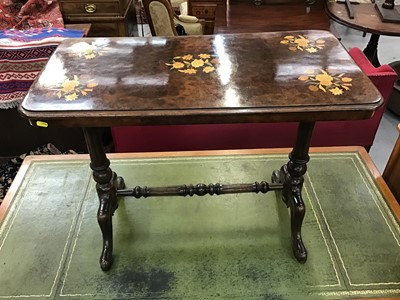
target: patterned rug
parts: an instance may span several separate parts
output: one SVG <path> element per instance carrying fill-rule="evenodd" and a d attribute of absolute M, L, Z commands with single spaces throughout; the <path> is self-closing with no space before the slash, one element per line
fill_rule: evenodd
<path fill-rule="evenodd" d="M 66 38 L 79 38 L 83 36 L 83 31 L 81 30 L 58 28 L 36 28 L 38 29 L 20 30 L 13 29 L 0 31 L 0 109 L 7 109 L 15 107 L 21 102 L 33 82 L 61 41 Z"/>
<path fill-rule="evenodd" d="M 64 153 L 57 149 L 53 144 L 49 143 L 49 144 L 44 145 L 32 150 L 17 157 L 11 159 L 7 162 L 0 165 L 0 205 L 5 196 L 9 189 L 22 163 L 26 156 L 31 155 L 45 155 L 68 154 L 77 154 L 72 149 Z"/>
<path fill-rule="evenodd" d="M 64 23 L 58 2 L 55 0 L 2 0 L 0 3 L 0 26 L 0 30 L 5 30 L 13 28 L 16 29 L 23 30 L 35 28 L 64 27 Z"/>

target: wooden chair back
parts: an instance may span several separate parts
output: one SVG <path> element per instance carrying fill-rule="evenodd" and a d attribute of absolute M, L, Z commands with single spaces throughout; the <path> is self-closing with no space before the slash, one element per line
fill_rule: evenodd
<path fill-rule="evenodd" d="M 176 30 L 175 25 L 173 20 L 175 15 L 171 4 L 168 0 L 143 0 L 144 9 L 148 20 L 152 36 L 177 36 L 178 34 Z"/>

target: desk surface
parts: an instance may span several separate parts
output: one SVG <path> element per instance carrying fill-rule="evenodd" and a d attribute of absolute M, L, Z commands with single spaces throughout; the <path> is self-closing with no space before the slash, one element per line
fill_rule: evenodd
<path fill-rule="evenodd" d="M 43 121 L 48 125 L 75 126 L 101 126 L 139 124 L 225 123 L 271 121 L 307 121 L 368 118 L 381 103 L 381 96 L 367 77 L 357 66 L 339 42 L 331 33 L 324 31 L 296 31 L 286 32 L 177 37 L 72 39 L 66 40 L 58 47 L 44 70 L 31 88 L 19 111 L 32 122 Z"/>
<path fill-rule="evenodd" d="M 386 23 L 382 22 L 378 12 L 372 3 L 363 3 L 355 5 L 351 5 L 354 12 L 354 19 L 349 18 L 345 4 L 341 4 L 334 2 L 326 4 L 326 10 L 329 16 L 334 20 L 339 23 L 348 27 L 366 32 L 384 35 L 393 36 L 400 36 L 400 24 L 396 23 Z M 400 11 L 400 6 L 398 5 L 394 8 Z"/>
<path fill-rule="evenodd" d="M 6 198 L 0 208 L 0 263 L 2 267 L 0 282 L 1 298 L 48 299 L 107 299 L 220 299 L 343 299 L 364 297 L 369 299 L 400 298 L 400 263 L 398 259 L 400 230 L 397 222 L 400 208 L 377 172 L 375 181 L 366 165 L 374 167 L 365 149 L 344 148 L 311 149 L 311 158 L 304 186 L 307 211 L 302 231 L 311 255 L 306 264 L 300 266 L 293 258 L 289 249 L 290 241 L 288 210 L 275 193 L 259 194 L 239 194 L 233 197 L 217 199 L 213 196 L 168 199 L 122 200 L 114 218 L 115 248 L 126 250 L 118 253 L 118 262 L 109 273 L 102 272 L 97 265 L 98 255 L 90 255 L 97 249 L 100 235 L 96 222 L 91 216 L 95 216 L 98 202 L 87 155 L 41 156 L 30 156 L 26 158 Z M 200 179 L 204 182 L 212 182 L 217 178 L 225 182 L 237 182 L 263 178 L 272 170 L 286 161 L 289 150 L 259 149 L 255 150 L 129 154 L 110 154 L 113 169 L 124 176 L 129 184 L 171 185 Z"/>

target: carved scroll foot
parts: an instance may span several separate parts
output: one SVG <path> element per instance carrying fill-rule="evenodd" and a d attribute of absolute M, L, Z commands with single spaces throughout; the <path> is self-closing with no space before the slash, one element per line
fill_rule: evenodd
<path fill-rule="evenodd" d="M 100 204 L 97 217 L 100 228 L 102 233 L 103 239 L 103 245 L 101 254 L 100 259 L 100 266 L 103 271 L 107 271 L 111 268 L 113 260 L 112 258 L 113 250 L 113 240 L 112 219 L 113 213 L 117 210 L 118 206 L 118 198 L 116 195 L 116 190 L 125 188 L 125 183 L 123 178 L 118 176 L 115 172 L 112 172 L 112 178 L 111 180 L 113 188 L 110 189 L 106 188 L 105 190 L 99 189 L 98 190 L 100 200 Z"/>
<path fill-rule="evenodd" d="M 307 251 L 305 247 L 301 238 L 300 236 L 298 239 L 293 240 L 292 246 L 294 255 L 298 262 L 303 263 L 305 263 L 307 260 Z"/>
<path fill-rule="evenodd" d="M 113 251 L 113 240 L 112 217 L 115 211 L 118 207 L 117 189 L 126 187 L 122 177 L 118 177 L 117 174 L 110 169 L 110 162 L 105 153 L 102 143 L 102 133 L 100 128 L 83 128 L 83 130 L 91 161 L 90 166 L 93 172 L 93 178 L 96 183 L 96 189 L 99 200 L 99 207 L 97 213 L 97 218 L 99 226 L 101 230 L 103 240 L 101 253 L 99 262 L 102 270 L 107 271 L 110 269 L 113 261 L 112 257 Z"/>
<path fill-rule="evenodd" d="M 284 185 L 282 192 L 282 199 L 286 206 L 290 207 L 291 223 L 291 233 L 292 245 L 293 253 L 296 259 L 301 263 L 305 263 L 307 259 L 307 251 L 302 240 L 301 233 L 301 228 L 305 213 L 305 206 L 301 194 L 299 187 L 294 186 L 294 188 L 289 180 L 291 178 L 289 174 L 287 169 L 287 165 L 285 165 L 279 170 L 275 170 L 272 175 L 272 182 L 279 183 Z"/>
<path fill-rule="evenodd" d="M 110 248 L 106 245 L 103 245 L 103 249 L 100 258 L 100 266 L 103 271 L 107 271 L 111 268 L 113 260 L 112 259 L 112 249 L 110 252 Z"/>
<path fill-rule="evenodd" d="M 289 162 L 281 167 L 281 169 L 273 172 L 272 181 L 283 184 L 282 199 L 286 205 L 290 208 L 292 249 L 295 257 L 300 263 L 305 263 L 307 259 L 307 251 L 302 240 L 301 231 L 302 225 L 306 210 L 304 202 L 301 193 L 309 159 L 308 151 L 314 126 L 314 122 L 301 122 L 299 125 L 297 137 L 295 145 L 292 151 L 289 155 Z"/>
<path fill-rule="evenodd" d="M 301 230 L 302 224 L 305 214 L 305 206 L 301 194 L 300 190 L 297 188 L 293 188 L 292 195 L 290 203 L 291 221 L 291 226 L 292 246 L 293 252 L 296 259 L 301 263 L 305 263 L 307 259 L 307 251 L 302 240 L 301 234 Z"/>
<path fill-rule="evenodd" d="M 100 202 L 99 209 L 97 214 L 97 218 L 99 226 L 101 230 L 103 239 L 103 245 L 101 254 L 99 262 L 102 270 L 104 271 L 108 271 L 112 264 L 113 239 L 112 230 L 112 212 L 116 209 L 116 205 L 112 205 L 113 201 L 110 201 L 110 194 L 99 194 Z"/>

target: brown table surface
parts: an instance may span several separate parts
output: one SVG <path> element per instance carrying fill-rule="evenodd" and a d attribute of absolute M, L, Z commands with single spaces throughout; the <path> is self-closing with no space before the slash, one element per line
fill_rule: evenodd
<path fill-rule="evenodd" d="M 369 118 L 382 102 L 381 96 L 369 79 L 358 67 L 337 39 L 328 31 L 304 31 L 176 37 L 69 39 L 62 42 L 31 89 L 20 107 L 20 112 L 34 124 L 40 126 L 77 126 L 86 127 L 152 124 L 182 124 L 205 123 L 308 121 Z"/>
<path fill-rule="evenodd" d="M 352 8 L 354 12 L 354 19 L 349 19 L 348 14 L 345 4 L 341 4 L 334 2 L 328 2 L 326 6 L 327 15 L 337 22 L 348 27 L 362 31 L 372 33 L 383 35 L 392 36 L 400 36 L 400 23 L 386 23 L 382 22 L 378 12 L 374 4 L 370 3 L 353 4 Z M 400 5 L 397 5 L 394 9 L 400 12 Z"/>

